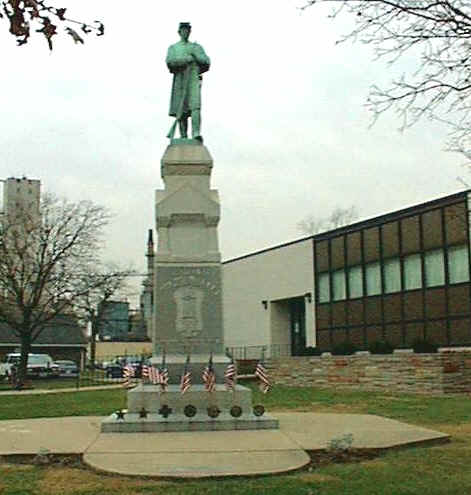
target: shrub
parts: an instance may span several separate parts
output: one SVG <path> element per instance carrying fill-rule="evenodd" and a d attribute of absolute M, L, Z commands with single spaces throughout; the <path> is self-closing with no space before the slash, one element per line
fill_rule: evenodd
<path fill-rule="evenodd" d="M 387 341 L 374 341 L 369 345 L 368 349 L 371 354 L 389 354 L 393 353 L 394 349 L 394 347 Z"/>
<path fill-rule="evenodd" d="M 414 340 L 412 346 L 414 353 L 435 353 L 438 351 L 438 347 L 435 343 L 428 341 L 427 340 L 418 338 L 419 339 Z"/>
<path fill-rule="evenodd" d="M 332 355 L 351 355 L 358 351 L 358 348 L 352 343 L 348 341 L 344 341 L 344 342 L 337 344 L 333 347 L 331 351 Z"/>

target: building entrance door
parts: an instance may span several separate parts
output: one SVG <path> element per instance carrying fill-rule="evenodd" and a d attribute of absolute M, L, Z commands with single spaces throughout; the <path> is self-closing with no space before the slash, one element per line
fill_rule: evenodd
<path fill-rule="evenodd" d="M 290 316 L 291 338 L 291 355 L 295 356 L 302 355 L 306 345 L 305 311 L 305 302 L 304 297 L 290 298 Z"/>

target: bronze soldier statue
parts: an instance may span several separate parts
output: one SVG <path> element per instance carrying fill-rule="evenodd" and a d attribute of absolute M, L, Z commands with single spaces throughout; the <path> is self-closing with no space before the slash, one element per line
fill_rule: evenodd
<path fill-rule="evenodd" d="M 178 30 L 181 40 L 170 46 L 167 53 L 166 62 L 169 69 L 173 75 L 173 79 L 169 115 L 175 117 L 175 121 L 167 136 L 173 139 L 177 122 L 179 126 L 181 138 L 188 138 L 188 119 L 191 115 L 192 133 L 192 138 L 202 141 L 200 130 L 201 126 L 201 88 L 202 74 L 210 69 L 210 60 L 201 45 L 188 41 L 191 30 L 191 23 L 181 22 Z"/>

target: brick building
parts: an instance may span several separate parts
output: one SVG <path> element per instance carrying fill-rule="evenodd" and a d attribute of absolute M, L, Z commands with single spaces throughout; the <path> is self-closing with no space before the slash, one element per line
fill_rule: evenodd
<path fill-rule="evenodd" d="M 306 347 L 315 346 L 326 351 L 342 341 L 350 341 L 365 350 L 372 341 L 387 340 L 398 348 L 407 348 L 419 336 L 442 346 L 471 346 L 470 251 L 469 223 L 470 193 L 465 191 L 343 227 L 224 262 L 224 294 L 225 342 L 228 347 L 251 346 L 266 346 L 272 353 L 301 355 Z"/>

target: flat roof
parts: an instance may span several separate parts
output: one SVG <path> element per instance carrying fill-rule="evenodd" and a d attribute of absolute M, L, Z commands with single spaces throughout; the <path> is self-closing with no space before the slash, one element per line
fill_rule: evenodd
<path fill-rule="evenodd" d="M 466 198 L 471 189 L 467 189 L 453 194 L 430 200 L 426 202 L 417 204 L 377 216 L 369 218 L 328 231 L 306 236 L 295 240 L 269 247 L 231 259 L 222 262 L 222 264 L 227 264 L 270 251 L 282 248 L 311 239 L 313 242 L 326 239 L 365 228 L 386 223 L 401 218 L 414 215 L 421 212 L 430 210 L 440 206 L 444 206 L 454 204 L 460 202 Z"/>

